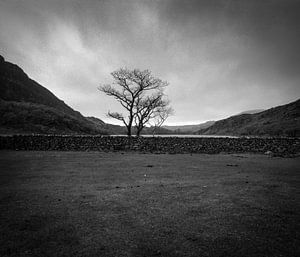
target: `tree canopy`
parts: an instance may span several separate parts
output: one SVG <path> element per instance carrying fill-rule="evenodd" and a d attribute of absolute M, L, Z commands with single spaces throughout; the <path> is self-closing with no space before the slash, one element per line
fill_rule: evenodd
<path fill-rule="evenodd" d="M 164 93 L 164 89 L 168 86 L 168 82 L 162 80 L 153 76 L 149 70 L 142 71 L 137 69 L 131 70 L 124 68 L 122 68 L 111 73 L 114 81 L 112 84 L 107 84 L 99 86 L 99 90 L 107 95 L 116 99 L 126 111 L 126 114 L 119 112 L 114 112 L 108 111 L 108 116 L 123 122 L 127 129 L 127 135 L 132 136 L 132 127 L 135 126 L 137 136 L 139 136 L 144 127 L 154 121 L 155 126 L 161 126 L 168 116 L 172 113 L 172 109 L 169 105 L 169 101 Z"/>

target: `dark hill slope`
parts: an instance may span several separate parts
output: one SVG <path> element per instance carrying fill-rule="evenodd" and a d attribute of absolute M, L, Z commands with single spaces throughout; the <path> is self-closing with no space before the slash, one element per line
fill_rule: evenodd
<path fill-rule="evenodd" d="M 14 64 L 7 62 L 0 55 L 0 114 L 1 118 L 0 123 L 0 133 L 41 133 L 80 134 L 107 134 L 106 130 L 96 125 L 87 119 L 78 112 L 72 109 L 48 90 L 27 76 L 21 68 Z"/>
<path fill-rule="evenodd" d="M 27 102 L 40 104 L 52 107 L 66 113 L 67 114 L 83 118 L 83 117 L 79 112 L 75 111 L 58 98 L 52 93 L 47 89 L 28 77 L 26 73 L 22 69 L 16 65 L 5 61 L 1 55 L 0 58 L 0 97 L 6 101 Z"/>
<path fill-rule="evenodd" d="M 254 114 L 243 114 L 231 117 L 218 121 L 213 125 L 208 128 L 204 129 L 198 131 L 198 134 L 211 135 L 242 135 L 265 136 L 300 136 L 300 100 L 284 105 L 272 108 L 265 111 Z"/>

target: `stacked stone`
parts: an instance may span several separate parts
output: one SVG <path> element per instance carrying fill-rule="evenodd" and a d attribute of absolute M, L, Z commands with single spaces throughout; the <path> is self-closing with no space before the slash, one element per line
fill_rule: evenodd
<path fill-rule="evenodd" d="M 131 138 L 119 136 L 75 136 L 53 135 L 16 135 L 14 136 L 0 136 L 0 149 L 21 150 L 58 151 L 133 151 L 155 153 L 206 153 L 210 154 L 225 153 L 264 153 L 269 152 L 275 155 L 288 155 L 300 153 L 300 138 L 191 138 L 169 137 L 133 137 Z"/>

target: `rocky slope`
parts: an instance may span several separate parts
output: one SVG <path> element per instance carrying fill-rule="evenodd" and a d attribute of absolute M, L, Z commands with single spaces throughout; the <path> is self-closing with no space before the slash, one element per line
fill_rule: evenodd
<path fill-rule="evenodd" d="M 1 55 L 0 57 L 0 114 L 1 118 L 0 123 L 0 133 L 4 134 L 19 133 L 31 133 L 52 134 L 56 133 L 63 134 L 108 134 L 106 129 L 96 125 L 78 112 L 74 110 L 57 97 L 47 89 L 28 77 L 28 76 L 21 68 L 16 65 L 6 61 Z"/>

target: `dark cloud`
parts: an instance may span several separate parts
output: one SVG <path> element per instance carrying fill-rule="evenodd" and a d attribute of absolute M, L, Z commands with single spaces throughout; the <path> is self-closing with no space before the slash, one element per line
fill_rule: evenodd
<path fill-rule="evenodd" d="M 150 69 L 156 75 L 171 82 L 167 92 L 177 113 L 169 121 L 173 123 L 201 122 L 210 119 L 218 119 L 247 109 L 266 108 L 291 101 L 299 98 L 300 66 L 299 54 L 300 36 L 300 1 L 284 0 L 249 1 L 243 0 L 220 1 L 182 0 L 149 1 L 133 0 L 124 1 L 68 0 L 61 1 L 33 0 L 0 0 L 0 45 L 2 54 L 9 60 L 20 64 L 29 75 L 47 87 L 73 107 L 87 115 L 94 115 L 104 119 L 107 106 L 112 110 L 119 108 L 114 101 L 97 92 L 97 86 L 110 80 L 110 72 L 120 67 Z"/>

